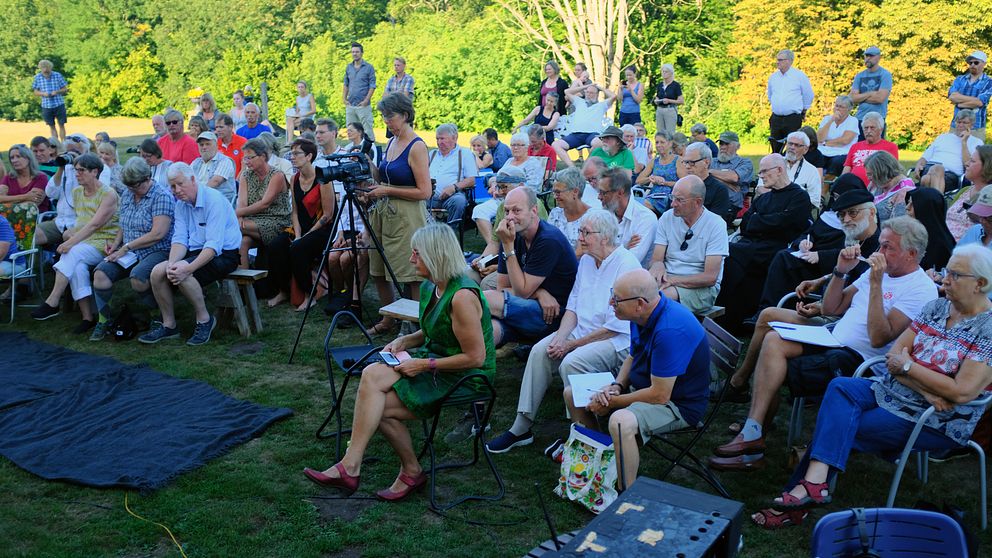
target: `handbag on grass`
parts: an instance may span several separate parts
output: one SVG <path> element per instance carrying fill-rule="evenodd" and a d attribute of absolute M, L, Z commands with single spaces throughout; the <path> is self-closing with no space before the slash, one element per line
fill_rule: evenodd
<path fill-rule="evenodd" d="M 559 482 L 554 491 L 558 496 L 577 502 L 597 515 L 617 499 L 616 483 L 617 477 L 616 456 L 611 437 L 607 434 L 591 430 L 576 424 L 572 424 L 569 437 L 563 448 L 562 461 Z"/>

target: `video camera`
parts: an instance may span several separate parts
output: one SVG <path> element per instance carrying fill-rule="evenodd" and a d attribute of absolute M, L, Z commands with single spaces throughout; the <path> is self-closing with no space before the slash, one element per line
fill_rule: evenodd
<path fill-rule="evenodd" d="M 351 153 L 333 154 L 322 157 L 331 164 L 315 168 L 318 180 L 324 183 L 335 181 L 343 183 L 347 189 L 354 188 L 359 184 L 373 179 L 370 164 L 366 155 L 360 152 Z"/>

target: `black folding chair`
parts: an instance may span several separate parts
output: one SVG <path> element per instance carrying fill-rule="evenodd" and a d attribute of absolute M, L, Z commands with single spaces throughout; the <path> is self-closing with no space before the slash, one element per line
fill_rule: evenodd
<path fill-rule="evenodd" d="M 718 398 L 711 406 L 703 421 L 695 426 L 666 433 L 653 438 L 644 446 L 670 462 L 669 466 L 659 475 L 658 480 L 663 480 L 678 466 L 706 481 L 722 496 L 729 499 L 730 495 L 717 477 L 691 450 L 705 433 L 716 416 L 724 400 L 730 377 L 736 369 L 742 347 L 742 343 L 710 318 L 703 318 L 702 325 L 706 331 L 709 343 L 711 366 L 724 376 Z M 680 434 L 692 434 L 690 441 L 683 446 L 673 441 L 671 437 Z M 665 453 L 654 441 L 656 440 L 678 451 L 674 458 Z M 692 464 L 682 463 L 686 458 L 690 460 Z"/>
<path fill-rule="evenodd" d="M 485 447 L 485 434 L 496 400 L 496 392 L 492 383 L 488 377 L 480 373 L 473 373 L 460 378 L 445 394 L 441 400 L 441 407 L 432 419 L 426 419 L 422 421 L 425 438 L 424 446 L 417 458 L 422 458 L 426 452 L 430 458 L 430 510 L 437 512 L 444 512 L 469 500 L 484 501 L 498 501 L 505 495 L 505 484 L 489 452 Z M 466 461 L 456 461 L 438 464 L 436 459 L 434 442 L 441 413 L 445 407 L 461 407 L 470 406 L 474 421 L 473 450 L 472 460 Z M 488 496 L 472 494 L 458 497 L 451 501 L 442 505 L 438 503 L 436 491 L 437 473 L 442 470 L 462 468 L 477 464 L 481 452 L 484 456 L 489 468 L 498 486 L 497 494 Z M 485 389 L 481 392 L 470 392 L 463 389 L 468 382 L 481 381 Z M 428 428 L 428 420 L 432 422 Z"/>

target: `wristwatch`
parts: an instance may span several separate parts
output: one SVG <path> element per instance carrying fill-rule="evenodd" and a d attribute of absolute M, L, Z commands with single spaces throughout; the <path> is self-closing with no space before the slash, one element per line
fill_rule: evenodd
<path fill-rule="evenodd" d="M 832 272 L 832 276 L 843 279 L 846 275 L 845 273 L 841 272 L 835 267 Z"/>
<path fill-rule="evenodd" d="M 509 257 L 517 255 L 515 254 L 515 250 L 512 250 L 508 252 L 504 252 L 503 256 L 504 260 L 507 260 Z"/>
<path fill-rule="evenodd" d="M 907 360 L 901 368 L 901 375 L 908 375 L 912 365 L 912 360 Z"/>

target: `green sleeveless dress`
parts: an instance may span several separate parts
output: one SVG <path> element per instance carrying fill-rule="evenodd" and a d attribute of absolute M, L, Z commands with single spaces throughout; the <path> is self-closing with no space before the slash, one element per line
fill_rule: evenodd
<path fill-rule="evenodd" d="M 495 352 L 490 311 L 479 285 L 463 274 L 450 280 L 441 298 L 436 304 L 428 308 L 432 300 L 435 286 L 432 282 L 425 280 L 421 283 L 420 296 L 420 324 L 425 336 L 425 346 L 408 351 L 413 358 L 440 358 L 460 354 L 461 348 L 452 328 L 450 309 L 453 294 L 462 289 L 470 289 L 480 300 L 482 308 L 481 324 L 486 350 L 486 357 L 482 367 L 464 370 L 443 370 L 435 373 L 425 372 L 412 378 L 402 377 L 393 384 L 393 388 L 404 405 L 420 419 L 435 415 L 440 407 L 440 398 L 463 376 L 482 372 L 493 382 L 495 374 Z M 467 382 L 454 397 L 483 393 L 484 389 L 480 381 Z"/>

